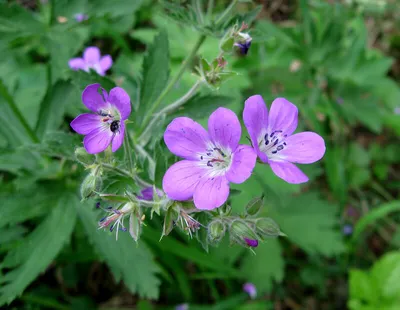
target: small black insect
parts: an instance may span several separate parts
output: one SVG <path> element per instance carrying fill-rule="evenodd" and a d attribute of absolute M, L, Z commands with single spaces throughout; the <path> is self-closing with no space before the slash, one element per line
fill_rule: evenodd
<path fill-rule="evenodd" d="M 119 131 L 119 121 L 116 120 L 114 121 L 110 124 L 110 130 L 114 133 L 118 131 Z"/>

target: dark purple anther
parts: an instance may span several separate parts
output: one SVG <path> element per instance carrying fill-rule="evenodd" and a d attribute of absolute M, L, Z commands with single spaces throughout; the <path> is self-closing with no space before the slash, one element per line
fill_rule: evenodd
<path fill-rule="evenodd" d="M 97 202 L 95 206 L 96 206 L 97 209 L 100 208 L 100 202 Z"/>

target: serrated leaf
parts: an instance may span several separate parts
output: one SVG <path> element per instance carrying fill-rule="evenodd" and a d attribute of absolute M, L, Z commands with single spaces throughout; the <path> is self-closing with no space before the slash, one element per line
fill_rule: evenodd
<path fill-rule="evenodd" d="M 155 262 L 151 253 L 147 247 L 142 241 L 137 247 L 136 244 L 127 232 L 120 232 L 117 240 L 115 240 L 115 236 L 105 231 L 98 230 L 97 222 L 100 217 L 99 212 L 91 210 L 89 204 L 79 204 L 77 208 L 78 213 L 88 236 L 95 249 L 108 264 L 117 282 L 123 280 L 125 284 L 132 293 L 138 293 L 141 297 L 146 298 L 154 299 L 158 298 L 160 281 L 157 277 L 159 269 Z"/>
<path fill-rule="evenodd" d="M 74 204 L 80 203 L 75 196 L 67 193 L 59 199 L 57 204 L 53 210 L 37 228 L 27 237 L 26 241 L 12 251 L 8 253 L 2 265 L 9 266 L 20 265 L 11 271 L 8 271 L 2 279 L 3 286 L 0 289 L 0 306 L 9 303 L 22 293 L 25 289 L 51 262 L 57 255 L 63 246 L 69 239 L 75 225 L 76 215 Z"/>
<path fill-rule="evenodd" d="M 23 150 L 28 150 L 37 152 L 44 155 L 48 155 L 48 156 L 65 158 L 71 160 L 75 160 L 74 154 L 75 148 L 81 144 L 82 137 L 76 134 L 71 134 L 59 131 L 54 131 L 52 132 L 48 132 L 43 138 L 41 143 L 37 144 L 27 144 L 20 148 Z"/>
<path fill-rule="evenodd" d="M 154 102 L 162 92 L 168 82 L 169 74 L 169 50 L 168 37 L 166 31 L 160 31 L 160 33 L 156 36 L 145 57 L 144 56 L 142 72 L 143 76 L 140 103 L 136 118 L 136 122 L 141 123 L 142 118 Z"/>
<path fill-rule="evenodd" d="M 38 120 L 36 126 L 36 132 L 39 137 L 42 137 L 45 133 L 49 131 L 58 129 L 63 119 L 65 107 L 68 105 L 71 98 L 73 94 L 74 87 L 70 82 L 62 81 L 58 81 L 49 91 L 44 99 L 41 104 Z"/>
<path fill-rule="evenodd" d="M 248 281 L 254 284 L 259 292 L 269 292 L 272 290 L 274 282 L 280 283 L 283 279 L 284 275 L 284 268 L 285 264 L 282 255 L 282 250 L 278 240 L 268 240 L 268 242 L 260 244 L 255 251 L 256 255 L 250 253 L 245 257 L 241 268 L 244 274 L 248 277 Z"/>
<path fill-rule="evenodd" d="M 294 197 L 288 201 L 284 208 L 277 209 L 271 217 L 276 220 L 280 226 L 282 231 L 286 234 L 288 238 L 309 253 L 318 253 L 328 256 L 332 256 L 343 252 L 344 248 L 343 239 L 340 230 L 336 229 L 339 223 L 336 215 L 340 209 L 337 205 L 321 199 L 317 193 L 310 192 Z"/>

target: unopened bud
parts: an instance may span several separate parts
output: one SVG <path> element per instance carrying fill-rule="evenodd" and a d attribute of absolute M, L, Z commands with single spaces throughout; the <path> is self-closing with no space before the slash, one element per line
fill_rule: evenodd
<path fill-rule="evenodd" d="M 135 211 L 131 213 L 129 220 L 129 231 L 132 238 L 137 242 L 139 239 L 141 231 L 142 223 L 142 221 L 138 211 L 136 209 Z"/>
<path fill-rule="evenodd" d="M 95 156 L 86 152 L 86 150 L 82 147 L 77 147 L 75 151 L 75 159 L 80 163 L 85 166 L 91 165 L 93 164 L 95 160 Z"/>
<path fill-rule="evenodd" d="M 165 216 L 164 221 L 162 236 L 166 236 L 167 235 L 171 232 L 174 227 L 179 216 L 179 208 L 176 204 L 172 204 L 168 209 Z"/>
<path fill-rule="evenodd" d="M 208 224 L 208 236 L 211 242 L 217 242 L 221 240 L 225 234 L 225 226 L 221 220 L 214 220 Z"/>
<path fill-rule="evenodd" d="M 250 201 L 246 206 L 245 209 L 247 215 L 253 216 L 259 213 L 263 205 L 263 200 L 264 196 L 263 195 L 260 197 L 256 197 L 251 200 Z"/>
<path fill-rule="evenodd" d="M 253 241 L 257 241 L 257 246 L 258 244 L 258 237 L 253 229 L 245 222 L 241 220 L 235 220 L 231 223 L 230 228 L 230 230 L 231 240 L 242 245 L 254 246 L 249 244 L 248 240 Z"/>
<path fill-rule="evenodd" d="M 277 237 L 280 235 L 284 235 L 280 230 L 280 229 L 277 223 L 270 218 L 261 218 L 256 220 L 255 224 L 256 228 L 256 232 L 262 237 Z"/>
<path fill-rule="evenodd" d="M 91 173 L 86 176 L 81 185 L 80 191 L 82 200 L 84 200 L 88 198 L 93 195 L 96 190 L 97 186 L 97 177 L 93 174 Z"/>

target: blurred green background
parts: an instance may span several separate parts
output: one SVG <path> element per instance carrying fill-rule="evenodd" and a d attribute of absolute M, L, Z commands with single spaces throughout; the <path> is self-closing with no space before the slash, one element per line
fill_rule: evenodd
<path fill-rule="evenodd" d="M 127 90 L 137 113 L 133 112 L 131 120 L 140 122 L 141 110 L 137 106 L 142 78 L 142 63 L 147 50 L 158 33 L 167 37 L 168 45 L 160 61 L 173 77 L 202 32 L 208 36 L 197 54 L 211 61 L 218 55 L 220 32 L 205 27 L 190 19 L 190 1 L 113 0 L 37 1 L 0 1 L 0 306 L 13 309 L 174 309 L 177 304 L 188 303 L 190 309 L 349 309 L 357 310 L 400 309 L 400 196 L 400 8 L 397 0 L 297 1 L 293 0 L 239 1 L 235 8 L 238 18 L 251 23 L 252 46 L 247 57 L 233 54 L 227 58 L 229 68 L 239 73 L 214 90 L 205 87 L 176 114 L 189 116 L 204 124 L 209 114 L 218 106 L 226 106 L 241 115 L 245 98 L 260 93 L 268 105 L 278 96 L 287 98 L 299 107 L 299 129 L 315 131 L 324 137 L 328 149 L 322 161 L 301 167 L 311 180 L 302 186 L 288 184 L 274 175 L 268 166 L 257 166 L 253 178 L 237 187 L 241 192 L 231 197 L 230 204 L 235 211 L 241 212 L 248 201 L 255 196 L 265 193 L 264 214 L 273 217 L 288 237 L 268 240 L 256 249 L 256 255 L 238 246 L 229 246 L 228 240 L 206 252 L 198 242 L 177 231 L 159 241 L 163 219 L 155 217 L 145 228 L 138 247 L 127 234 L 121 234 L 118 242 L 110 233 L 97 230 L 99 214 L 94 211 L 95 201 L 80 203 L 79 186 L 86 173 L 74 160 L 74 149 L 81 144 L 81 137 L 71 131 L 68 123 L 86 108 L 81 104 L 81 91 L 90 83 L 99 82 L 108 90 L 117 84 Z M 68 59 L 80 56 L 87 46 L 98 46 L 103 54 L 111 54 L 115 63 L 105 77 L 68 68 Z M 156 170 L 147 175 L 151 162 L 140 163 L 144 175 L 158 186 L 167 167 L 174 159 L 160 140 L 165 125 L 153 134 L 148 150 Z M 198 78 L 188 69 L 164 101 L 167 105 L 188 91 Z M 198 1 L 204 9 L 212 1 L 216 16 L 230 4 L 227 0 L 204 1 Z M 255 283 L 259 298 L 252 300 L 241 290 L 244 282 Z M 78 23 L 73 16 L 79 13 L 88 14 L 88 20 Z M 170 4 L 179 2 L 183 11 L 171 10 Z M 116 186 L 124 186 L 126 180 L 115 180 Z"/>

